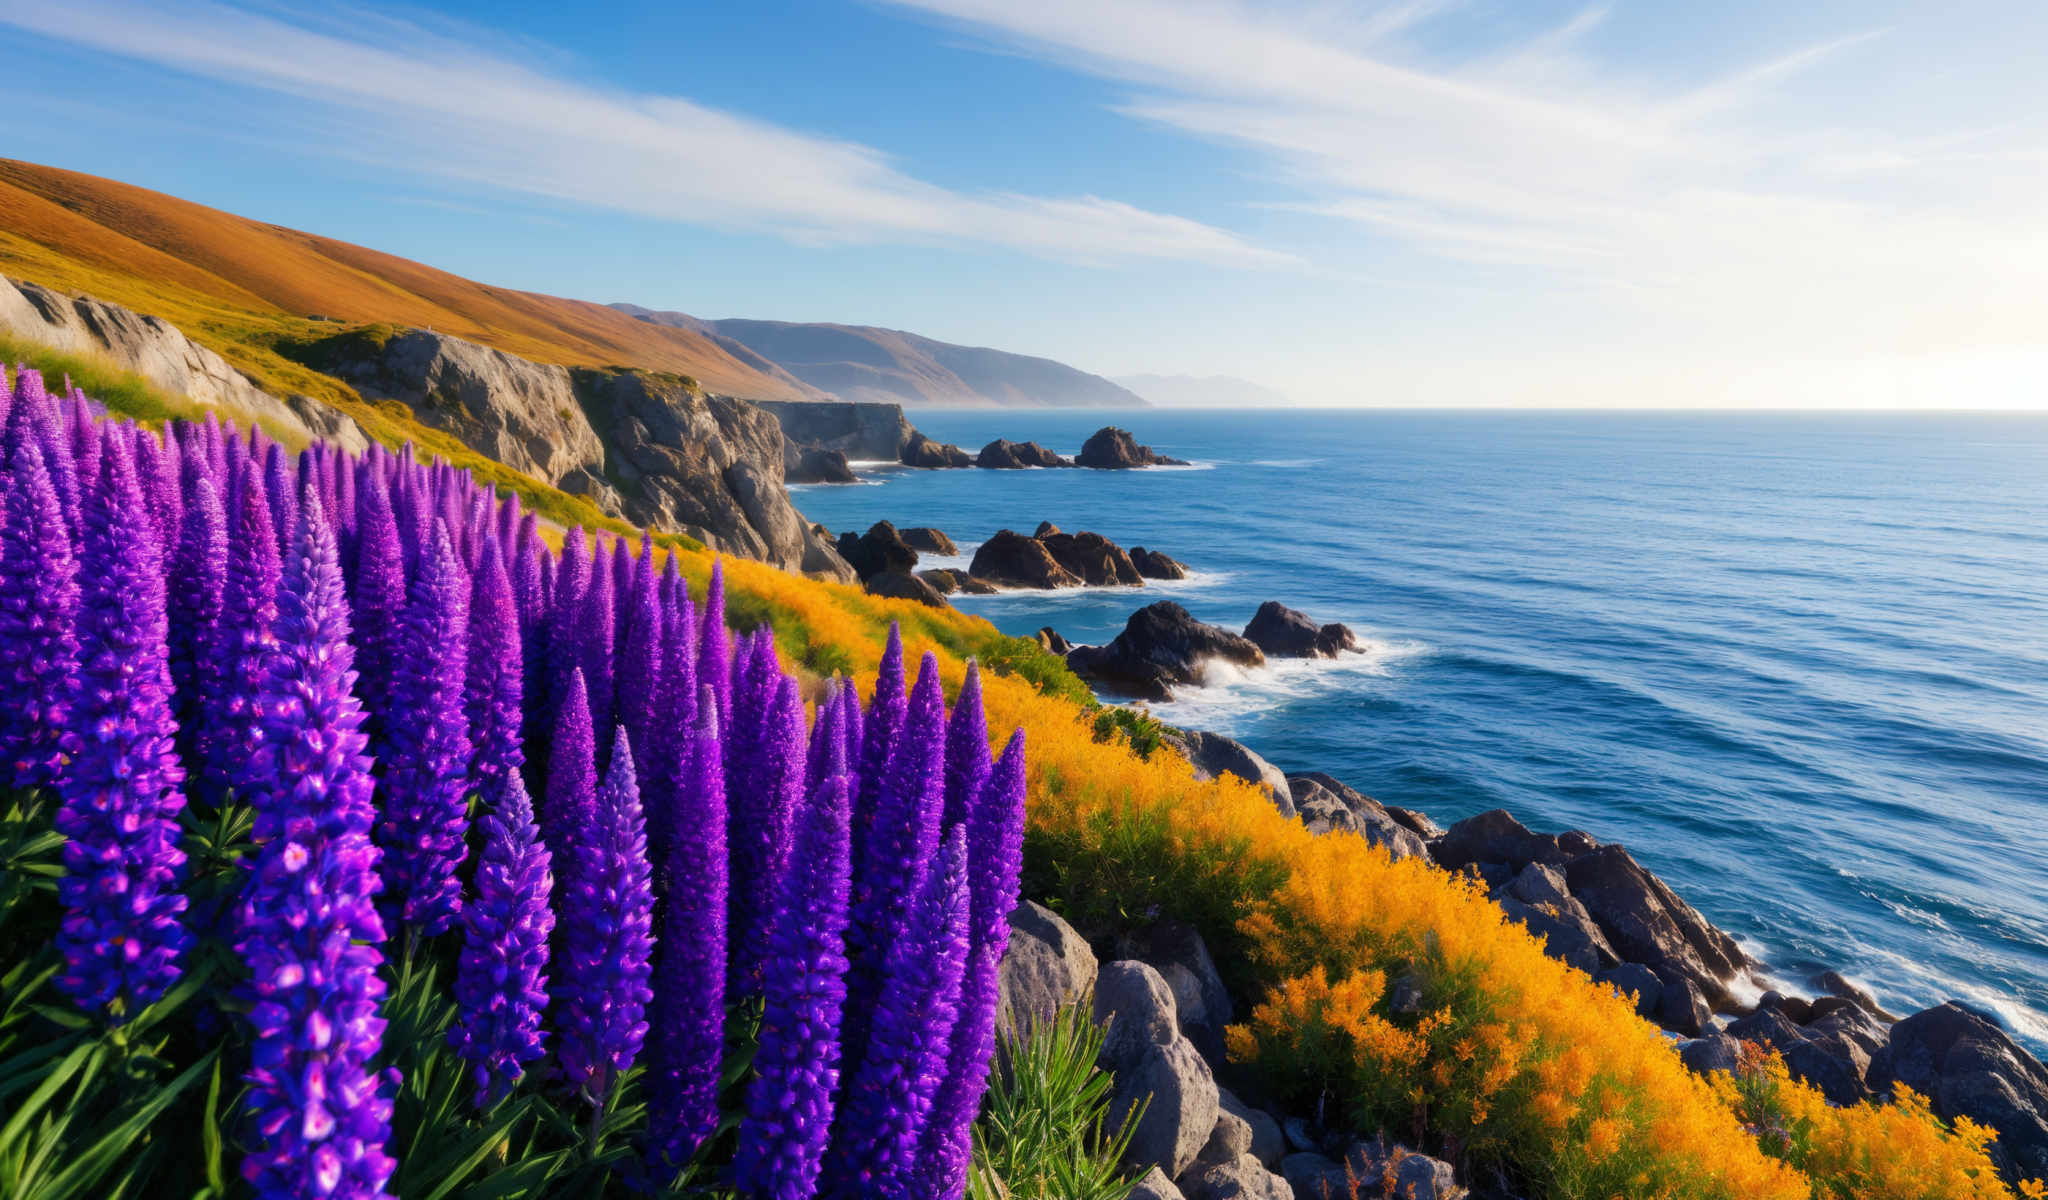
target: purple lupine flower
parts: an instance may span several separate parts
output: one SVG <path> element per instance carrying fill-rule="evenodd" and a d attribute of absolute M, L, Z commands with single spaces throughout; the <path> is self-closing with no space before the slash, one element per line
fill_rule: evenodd
<path fill-rule="evenodd" d="M 860 789 L 856 807 L 854 832 L 855 862 L 862 861 L 866 829 L 870 823 L 863 815 L 871 813 L 895 738 L 903 723 L 906 709 L 903 649 L 899 625 L 892 622 L 872 695 L 863 724 L 859 759 Z"/>
<path fill-rule="evenodd" d="M 572 852 L 580 861 L 564 878 L 561 924 L 567 971 L 557 975 L 558 1057 L 566 1080 L 587 1101 L 602 1110 L 616 1078 L 634 1063 L 647 1032 L 646 1016 L 653 949 L 651 926 L 653 902 L 642 812 L 629 744 L 622 730 L 615 737 L 611 763 L 596 801 L 595 819 L 574 838 Z"/>
<path fill-rule="evenodd" d="M 968 808 L 979 798 L 990 771 L 991 758 L 978 664 L 970 660 L 948 722 L 945 751 L 944 824 L 965 821 Z"/>
<path fill-rule="evenodd" d="M 841 715 L 841 701 L 846 692 L 838 679 L 825 681 L 823 694 L 817 703 L 808 745 L 802 795 L 808 795 L 829 775 L 845 775 L 848 769 Z"/>
<path fill-rule="evenodd" d="M 382 717 L 388 705 L 406 596 L 405 559 L 389 491 L 382 476 L 371 472 L 368 485 L 359 492 L 359 505 L 356 570 L 352 578 L 357 642 L 360 649 L 358 690 L 371 731 L 381 735 Z"/>
<path fill-rule="evenodd" d="M 72 758 L 57 783 L 62 800 L 54 827 L 67 837 L 58 892 L 65 911 L 56 940 L 65 963 L 55 982 L 76 1004 L 89 1011 L 113 1008 L 112 1019 L 121 1021 L 161 996 L 178 977 L 190 937 L 178 921 L 187 901 L 177 890 L 185 857 L 178 847 L 183 775 L 175 754 L 165 595 L 160 552 L 126 444 L 114 437 L 99 481 L 86 504 L 78 626 L 79 660 L 71 719 Z"/>
<path fill-rule="evenodd" d="M 583 864 L 576 850 L 576 838 L 591 827 L 595 817 L 597 775 L 595 770 L 594 735 L 580 670 L 572 669 L 557 711 L 549 755 L 547 784 L 539 821 L 559 878 L 565 886 L 573 882 Z M 566 946 L 558 945 L 553 974 L 558 979 L 566 978 Z"/>
<path fill-rule="evenodd" d="M 713 689 L 722 723 L 730 724 L 731 703 L 732 645 L 725 619 L 725 590 L 723 558 L 714 560 L 710 573 L 697 641 L 699 657 L 697 672 L 698 682 Z"/>
<path fill-rule="evenodd" d="M 374 837 L 382 851 L 383 909 L 387 925 L 405 924 L 426 936 L 438 936 L 452 924 L 461 904 L 461 884 L 456 871 L 465 857 L 471 745 L 463 701 L 467 654 L 469 582 L 444 523 L 437 522 L 430 547 L 422 556 L 401 629 L 386 737 L 390 749 L 380 789 L 382 802 Z"/>
<path fill-rule="evenodd" d="M 384 929 L 376 909 L 379 853 L 371 839 L 372 789 L 360 705 L 352 694 L 354 654 L 335 541 L 316 494 L 309 490 L 299 502 L 296 532 L 278 602 L 277 643 L 258 708 L 262 728 L 253 768 L 263 781 L 251 790 L 255 811 L 253 864 L 242 895 L 238 949 L 247 965 L 255 1003 L 248 1017 L 254 1037 L 247 1103 L 253 1134 L 241 1171 L 262 1198 L 382 1197 L 395 1163 L 388 1155 L 393 1081 L 372 1071 L 386 1025 L 380 1014 Z"/>
<path fill-rule="evenodd" d="M 599 729 L 614 726 L 614 673 L 615 613 L 613 599 L 613 577 L 608 556 L 600 552 L 594 561 L 589 583 L 577 615 L 578 660 L 584 671 L 594 723 Z"/>
<path fill-rule="evenodd" d="M 15 452 L 0 522 L 0 777 L 16 787 L 37 787 L 55 782 L 69 731 L 73 678 L 78 666 L 78 565 L 55 486 L 47 471 L 41 447 L 31 439 Z"/>
<path fill-rule="evenodd" d="M 902 930 L 904 919 L 936 847 L 943 802 L 943 750 L 945 713 L 935 657 L 926 653 L 907 708 L 907 714 L 884 767 L 861 859 L 857 860 L 848 943 L 849 970 L 845 1028 L 845 1060 L 850 1068 L 860 1068 L 866 1051 L 868 1025 L 883 988 L 887 950 Z"/>
<path fill-rule="evenodd" d="M 663 1183 L 672 1178 L 716 1130 L 719 1118 L 716 1101 L 722 1070 L 726 959 L 727 827 L 726 795 L 717 709 L 704 689 L 694 731 L 676 740 L 685 744 L 682 755 L 656 755 L 657 761 L 682 758 L 683 775 L 670 789 L 670 845 L 663 869 L 666 885 L 661 911 L 661 936 L 654 983 L 654 1035 L 648 1084 L 649 1130 L 647 1151 L 650 1168 Z"/>
<path fill-rule="evenodd" d="M 616 707 L 619 724 L 625 728 L 640 760 L 636 765 L 644 777 L 650 774 L 649 759 L 654 743 L 654 724 L 660 681 L 663 640 L 663 622 L 657 581 L 650 564 L 644 562 L 632 581 L 623 646 L 616 669 Z"/>
<path fill-rule="evenodd" d="M 196 758 L 206 705 L 221 685 L 220 662 L 214 652 L 219 643 L 227 571 L 228 541 L 225 509 L 212 480 L 196 469 L 185 478 L 186 501 L 168 576 L 170 662 L 182 749 Z"/>
<path fill-rule="evenodd" d="M 517 602 L 505 568 L 498 538 L 491 534 L 485 537 L 472 603 L 465 697 L 466 710 L 475 753 L 472 768 L 476 791 L 485 796 L 500 795 L 510 777 L 518 775 L 523 765 L 522 708 L 524 683 Z"/>
<path fill-rule="evenodd" d="M 945 1074 L 924 1132 L 917 1170 L 928 1196 L 959 1196 L 972 1160 L 972 1127 L 985 1092 L 995 1046 L 995 1026 L 1000 997 L 1000 964 L 1008 945 L 1008 917 L 1017 904 L 1025 822 L 1026 775 L 1024 733 L 1015 730 L 967 817 L 966 823 L 972 906 L 967 964 L 963 974 L 958 1017 L 952 1035 Z"/>
<path fill-rule="evenodd" d="M 293 466 L 281 444 L 270 442 L 264 460 L 264 477 L 278 542 L 281 548 L 288 544 L 295 526 L 297 501 Z"/>
<path fill-rule="evenodd" d="M 497 805 L 479 820 L 482 842 L 476 869 L 473 895 L 462 907 L 464 944 L 454 985 L 458 1016 L 449 1031 L 449 1042 L 471 1066 L 477 1108 L 488 1109 L 505 1096 L 524 1074 L 524 1065 L 544 1056 L 543 1015 L 547 1002 L 548 941 L 556 920 L 550 904 L 554 889 L 550 852 L 541 840 L 529 796 L 516 769 L 504 777 Z"/>
<path fill-rule="evenodd" d="M 696 679 L 693 611 L 685 595 L 672 621 L 665 621 L 653 729 L 660 731 L 642 756 L 652 766 L 642 794 L 646 802 L 651 862 L 655 863 L 657 893 L 664 892 L 678 780 L 683 778 L 682 757 L 688 740 L 675 734 L 697 726 L 700 689 Z"/>
<path fill-rule="evenodd" d="M 845 1083 L 820 1193 L 843 1200 L 905 1200 L 922 1194 L 915 1188 L 920 1140 L 945 1073 L 967 951 L 971 907 L 964 830 L 956 825 L 949 829 L 909 908 L 900 936 L 887 948 L 885 983 L 872 1019 L 867 1054 Z"/>
<path fill-rule="evenodd" d="M 751 1200 L 808 1200 L 813 1196 L 830 1139 L 840 1062 L 839 1030 L 845 993 L 844 935 L 848 913 L 850 869 L 848 834 L 850 803 L 846 776 L 831 776 L 812 793 L 801 810 L 769 942 L 769 967 L 764 971 L 765 1003 L 733 1171 L 736 1188 Z"/>
<path fill-rule="evenodd" d="M 222 614 L 209 655 L 219 672 L 215 692 L 206 697 L 196 738 L 204 771 L 197 793 L 207 803 L 218 804 L 229 790 L 247 782 L 257 740 L 257 705 L 269 671 L 269 657 L 275 646 L 281 566 L 266 495 L 252 462 L 239 458 L 234 521 L 224 582 Z"/>
<path fill-rule="evenodd" d="M 34 440 L 42 449 L 47 469 L 68 529 L 75 542 L 81 529 L 84 497 L 62 415 L 55 401 L 49 396 L 39 371 L 25 366 L 17 369 L 3 443 L 10 464 L 24 443 Z"/>
<path fill-rule="evenodd" d="M 579 526 L 567 533 L 561 554 L 554 560 L 553 580 L 544 636 L 544 678 L 541 695 L 529 697 L 529 708 L 534 711 L 539 729 L 530 728 L 526 742 L 530 762 L 537 759 L 536 766 L 544 766 L 552 744 L 541 737 L 549 722 L 557 718 L 570 690 L 569 681 L 572 675 L 583 677 L 582 700 L 595 723 L 596 716 L 582 662 L 582 606 L 588 586 L 589 565 L 585 535 Z M 542 828 L 548 828 L 545 809 Z"/>
<path fill-rule="evenodd" d="M 804 783 L 806 747 L 802 701 L 795 680 L 771 667 L 757 687 L 767 695 L 755 736 L 757 751 L 747 759 L 753 777 L 743 790 L 727 789 L 731 806 L 732 875 L 730 899 L 729 952 L 732 957 L 732 987 L 743 994 L 759 993 L 761 964 L 766 952 L 766 939 L 777 887 L 787 862 L 790 826 Z"/>

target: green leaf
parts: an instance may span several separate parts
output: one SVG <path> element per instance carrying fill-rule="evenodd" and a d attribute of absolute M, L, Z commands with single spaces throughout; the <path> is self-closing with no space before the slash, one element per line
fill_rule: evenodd
<path fill-rule="evenodd" d="M 42 1189 L 33 1194 L 33 1200 L 65 1200 L 78 1195 L 100 1196 L 107 1194 L 104 1190 L 88 1191 L 82 1190 L 100 1185 L 102 1176 L 121 1163 L 122 1159 L 143 1137 L 152 1123 L 190 1086 L 217 1062 L 221 1048 L 216 1047 L 168 1084 L 159 1088 L 150 1099 L 105 1132 Z"/>

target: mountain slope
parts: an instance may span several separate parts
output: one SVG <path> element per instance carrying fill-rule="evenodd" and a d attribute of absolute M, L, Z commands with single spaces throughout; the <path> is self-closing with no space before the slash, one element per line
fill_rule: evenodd
<path fill-rule="evenodd" d="M 751 354 L 808 385 L 853 401 L 895 402 L 910 405 L 950 405 L 1142 407 L 1146 401 L 1109 380 L 1045 358 L 946 343 L 907 332 L 864 326 L 737 319 L 708 320 L 677 312 L 660 312 L 627 303 L 612 307 L 652 324 L 711 335 L 734 357 Z"/>
<path fill-rule="evenodd" d="M 1152 404 L 1164 407 L 1203 407 L 1258 408 L 1281 407 L 1291 403 L 1290 397 L 1275 389 L 1232 376 L 1213 376 L 1148 375 L 1118 377 L 1116 382 L 1136 393 Z"/>
<path fill-rule="evenodd" d="M 292 334 L 309 319 L 430 328 L 545 363 L 598 366 L 622 364 L 689 375 L 714 391 L 754 398 L 815 398 L 816 392 L 754 356 L 743 360 L 696 330 L 641 321 L 603 305 L 487 285 L 390 254 L 238 216 L 116 181 L 15 160 L 0 160 L 0 272 L 164 316 L 194 336 L 258 340 L 267 334 Z"/>

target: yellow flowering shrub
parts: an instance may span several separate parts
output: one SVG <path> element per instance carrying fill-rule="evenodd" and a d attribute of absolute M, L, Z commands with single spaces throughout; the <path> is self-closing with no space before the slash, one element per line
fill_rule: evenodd
<path fill-rule="evenodd" d="M 1777 1102 L 1802 1135 L 1781 1145 L 1745 1113 L 1732 1081 L 1698 1078 L 1628 1002 L 1550 957 L 1469 880 L 1413 859 L 1398 861 L 1354 834 L 1315 835 L 1278 813 L 1259 790 L 1233 776 L 1199 783 L 1177 755 L 1135 755 L 1122 735 L 1097 739 L 1094 718 L 1061 665 L 972 616 L 790 576 L 756 563 L 726 560 L 729 609 L 740 624 L 771 622 L 790 665 L 817 675 L 872 669 L 892 621 L 901 622 L 907 653 L 936 652 L 950 690 L 972 655 L 992 664 L 983 693 L 994 738 L 1024 728 L 1030 745 L 1028 893 L 1049 898 L 1085 928 L 1114 931 L 1170 916 L 1201 931 L 1235 992 L 1261 998 L 1229 1038 L 1232 1056 L 1256 1069 L 1274 1093 L 1348 1117 L 1366 1132 L 1385 1130 L 1481 1167 L 1499 1166 L 1533 1195 L 1573 1198 L 1690 1197 L 1767 1200 L 2013 1197 L 1989 1165 L 1981 1129 L 1944 1127 L 1916 1096 L 1895 1105 L 1832 1109 L 1811 1089 L 1774 1074 Z M 700 590 L 711 558 L 683 550 L 680 563 Z"/>

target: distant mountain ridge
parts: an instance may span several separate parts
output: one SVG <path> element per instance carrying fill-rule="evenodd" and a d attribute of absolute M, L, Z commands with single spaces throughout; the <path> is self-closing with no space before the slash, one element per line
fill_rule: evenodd
<path fill-rule="evenodd" d="M 1163 407 L 1219 407 L 1252 408 L 1281 407 L 1295 403 L 1286 394 L 1272 388 L 1239 378 L 1221 375 L 1204 377 L 1148 374 L 1118 377 L 1115 382 L 1139 395 L 1151 404 Z"/>
<path fill-rule="evenodd" d="M 906 332 L 866 326 L 739 319 L 709 319 L 622 303 L 611 307 L 649 323 L 688 330 L 713 339 L 726 353 L 764 373 L 781 372 L 805 385 L 850 401 L 893 402 L 908 405 L 976 405 L 1019 407 L 1144 407 L 1145 399 L 1112 381 L 1047 358 L 948 343 Z"/>

